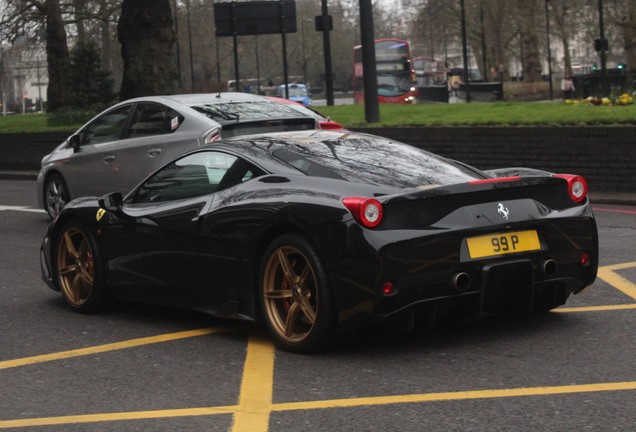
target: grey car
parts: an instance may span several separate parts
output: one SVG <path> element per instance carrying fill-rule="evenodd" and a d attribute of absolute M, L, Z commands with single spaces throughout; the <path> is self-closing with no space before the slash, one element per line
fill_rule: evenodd
<path fill-rule="evenodd" d="M 152 172 L 181 153 L 222 138 L 255 133 L 311 129 L 320 128 L 319 123 L 288 106 L 259 96 L 242 93 L 211 93 L 145 97 L 128 100 L 115 105 L 95 117 L 42 159 L 38 180 L 38 199 L 40 207 L 45 209 L 52 219 L 70 200 L 82 196 L 97 196 L 116 191 L 127 192 Z"/>

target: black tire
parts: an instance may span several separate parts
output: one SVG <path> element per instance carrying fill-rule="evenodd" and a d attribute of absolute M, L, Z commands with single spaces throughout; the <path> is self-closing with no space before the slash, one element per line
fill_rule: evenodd
<path fill-rule="evenodd" d="M 44 208 L 51 219 L 54 219 L 70 200 L 70 197 L 67 185 L 61 175 L 54 173 L 49 176 L 46 181 L 44 187 L 43 196 Z"/>
<path fill-rule="evenodd" d="M 275 240 L 267 249 L 264 255 L 260 270 L 258 296 L 264 321 L 276 345 L 283 350 L 299 353 L 315 352 L 326 348 L 333 340 L 337 332 L 336 311 L 324 266 L 314 247 L 302 236 L 295 234 L 286 234 Z"/>
<path fill-rule="evenodd" d="M 112 298 L 105 284 L 104 268 L 93 236 L 83 223 L 76 221 L 69 221 L 62 228 L 56 238 L 53 248 L 53 263 L 54 277 L 65 301 L 75 311 L 85 313 L 93 313 L 103 310 L 112 304 Z"/>

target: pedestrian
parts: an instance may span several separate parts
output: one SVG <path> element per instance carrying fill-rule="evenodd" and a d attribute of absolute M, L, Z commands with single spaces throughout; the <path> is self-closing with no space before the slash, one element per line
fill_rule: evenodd
<path fill-rule="evenodd" d="M 561 85 L 561 89 L 563 90 L 564 94 L 564 99 L 572 99 L 574 94 L 575 88 L 574 84 L 572 80 L 569 76 L 565 75 L 563 79 Z"/>

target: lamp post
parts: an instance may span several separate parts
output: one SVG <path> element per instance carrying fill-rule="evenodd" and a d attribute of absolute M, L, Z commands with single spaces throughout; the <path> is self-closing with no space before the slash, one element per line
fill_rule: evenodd
<path fill-rule="evenodd" d="M 546 36 L 547 56 L 548 70 L 549 92 L 550 100 L 553 100 L 553 87 L 552 76 L 551 55 L 550 38 L 549 13 L 548 4 L 549 0 L 545 0 L 545 7 L 546 29 Z"/>
<path fill-rule="evenodd" d="M 328 8 L 327 0 L 321 0 L 322 26 L 325 73 L 325 89 L 327 104 L 329 106 L 334 106 L 333 80 L 332 65 L 330 41 L 330 33 Z"/>
<path fill-rule="evenodd" d="M 462 41 L 463 63 L 463 68 L 464 82 L 466 93 L 466 102 L 470 102 L 471 97 L 470 96 L 469 71 L 468 61 L 467 44 L 466 26 L 465 11 L 465 4 L 464 0 L 460 0 L 461 18 L 461 35 Z"/>
<path fill-rule="evenodd" d="M 365 112 L 365 120 L 369 123 L 380 122 L 380 114 L 378 97 L 376 61 L 374 35 L 373 12 L 373 8 L 371 0 L 359 0 L 360 14 L 361 47 L 363 67 L 363 79 Z"/>
<path fill-rule="evenodd" d="M 195 79 L 194 74 L 193 57 L 192 40 L 191 25 L 190 4 L 190 0 L 186 0 L 185 5 L 186 3 L 187 22 L 188 32 L 189 54 L 189 59 L 191 87 L 191 93 L 194 93 Z M 237 83 L 237 90 L 238 88 L 238 81 Z"/>
<path fill-rule="evenodd" d="M 599 24 L 599 36 L 600 38 L 597 44 L 597 49 L 600 55 L 601 69 L 601 88 L 605 96 L 607 92 L 606 65 L 606 52 L 608 48 L 608 44 L 605 38 L 604 28 L 603 7 L 603 0 L 598 0 Z"/>

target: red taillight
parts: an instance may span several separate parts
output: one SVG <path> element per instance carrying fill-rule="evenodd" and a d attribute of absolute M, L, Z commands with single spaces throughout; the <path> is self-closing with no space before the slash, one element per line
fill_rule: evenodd
<path fill-rule="evenodd" d="M 357 222 L 367 228 L 373 228 L 379 225 L 383 216 L 383 211 L 381 203 L 377 199 L 364 197 L 347 197 L 342 200 L 344 205 L 351 213 Z"/>
<path fill-rule="evenodd" d="M 336 122 L 334 122 L 330 120 L 320 120 L 319 123 L 319 128 L 325 130 L 340 130 L 344 129 L 344 126 Z"/>
<path fill-rule="evenodd" d="M 221 129 L 217 128 L 213 130 L 205 137 L 204 143 L 207 144 L 216 141 L 220 139 L 220 130 Z"/>
<path fill-rule="evenodd" d="M 565 174 L 554 174 L 553 177 L 563 178 L 567 181 L 569 194 L 572 200 L 579 203 L 585 200 L 588 192 L 588 188 L 586 180 L 582 177 L 577 175 Z"/>

